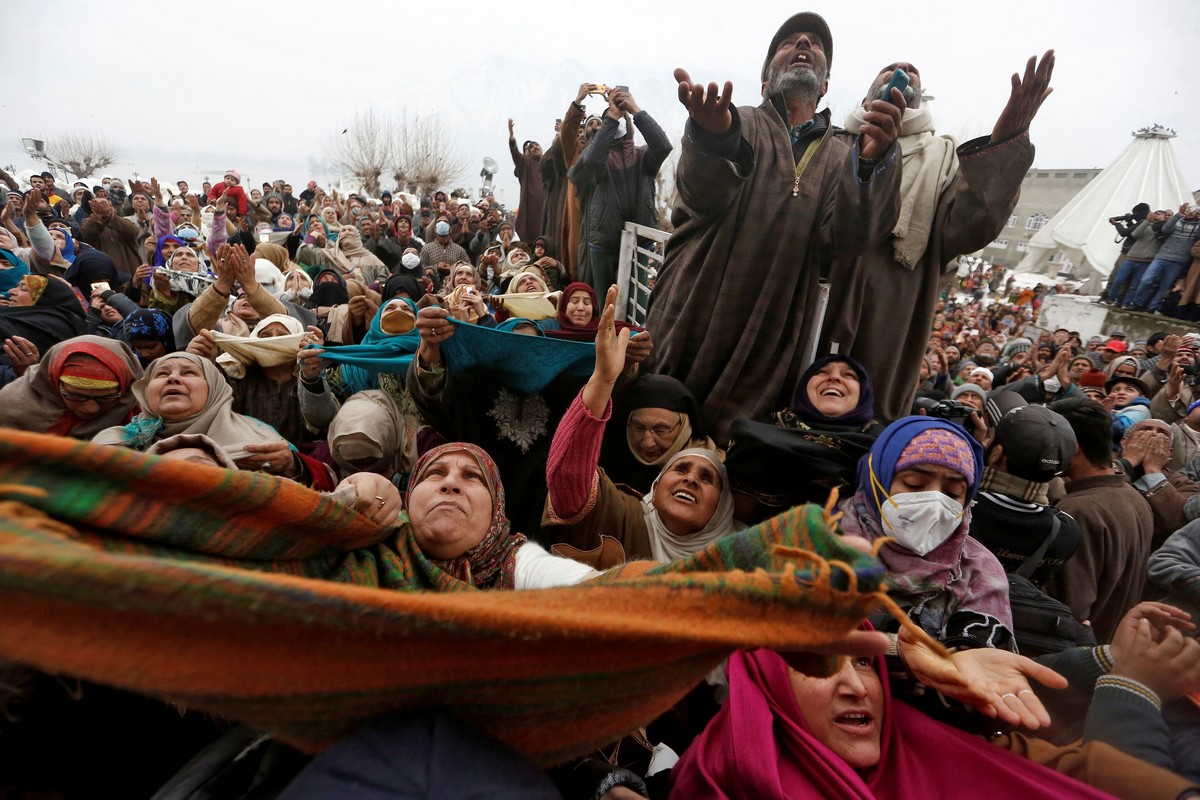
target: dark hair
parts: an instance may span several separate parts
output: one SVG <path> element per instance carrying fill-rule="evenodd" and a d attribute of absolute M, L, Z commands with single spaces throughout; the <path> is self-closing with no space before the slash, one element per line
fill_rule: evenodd
<path fill-rule="evenodd" d="M 1088 398 L 1072 397 L 1052 403 L 1046 407 L 1066 418 L 1075 434 L 1078 446 L 1089 463 L 1096 467 L 1106 467 L 1112 464 L 1112 418 L 1109 412 L 1097 402 Z"/>

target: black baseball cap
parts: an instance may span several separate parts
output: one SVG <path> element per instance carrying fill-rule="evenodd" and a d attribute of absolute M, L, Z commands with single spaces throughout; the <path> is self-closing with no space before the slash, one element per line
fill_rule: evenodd
<path fill-rule="evenodd" d="M 1016 477 L 1035 482 L 1045 482 L 1064 471 L 1077 449 L 1076 437 L 1068 421 L 1056 412 L 1039 405 L 1026 405 L 1013 408 L 997 421 L 993 443 L 1003 446 L 1008 472 Z"/>
<path fill-rule="evenodd" d="M 985 400 L 985 411 L 990 425 L 996 426 L 1001 418 L 1015 408 L 1028 405 L 1026 398 L 1009 386 L 1005 386 L 988 394 Z"/>

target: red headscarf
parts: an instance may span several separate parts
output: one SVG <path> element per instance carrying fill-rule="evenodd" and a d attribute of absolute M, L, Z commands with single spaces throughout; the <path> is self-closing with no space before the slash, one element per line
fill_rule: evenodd
<path fill-rule="evenodd" d="M 784 660 L 774 651 L 735 652 L 729 660 L 730 697 L 702 734 L 692 744 L 674 770 L 672 798 L 694 797 L 765 800 L 799 797 L 823 797 L 850 800 L 920 800 L 947 795 L 948 788 L 979 799 L 1106 798 L 1107 794 L 933 719 L 891 697 L 883 658 L 875 659 L 884 698 L 879 764 L 861 774 L 811 734 L 799 709 Z"/>
<path fill-rule="evenodd" d="M 573 282 L 566 287 L 559 300 L 556 317 L 560 327 L 556 329 L 549 329 L 545 331 L 548 337 L 591 342 L 595 341 L 598 331 L 598 326 L 603 309 L 594 290 L 589 284 L 582 282 Z M 592 317 L 586 324 L 579 325 L 571 321 L 567 314 L 567 307 L 572 296 L 579 291 L 585 292 L 590 297 L 592 304 Z M 617 333 L 626 328 L 632 328 L 633 332 L 643 330 L 620 321 L 615 322 Z"/>
<path fill-rule="evenodd" d="M 96 343 L 84 340 L 71 340 L 58 350 L 48 362 L 48 375 L 52 387 L 57 391 L 63 376 L 115 382 L 114 394 L 126 395 L 136 377 L 125 360 L 112 350 Z M 78 426 L 87 421 L 78 417 L 68 408 L 64 408 L 64 413 L 45 431 L 50 434 L 68 436 Z M 132 403 L 125 420 L 132 415 Z"/>

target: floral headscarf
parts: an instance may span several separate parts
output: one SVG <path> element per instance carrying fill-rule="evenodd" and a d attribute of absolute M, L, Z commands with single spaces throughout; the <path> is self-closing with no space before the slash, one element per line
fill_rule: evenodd
<path fill-rule="evenodd" d="M 133 339 L 151 340 L 160 342 L 168 354 L 177 350 L 170 315 L 158 309 L 140 309 L 130 313 L 121 324 L 120 338 L 131 346 Z M 137 356 L 144 367 L 149 363 L 139 355 Z"/>
<path fill-rule="evenodd" d="M 32 298 L 34 305 L 38 304 L 49 283 L 48 277 L 30 274 L 23 278 L 24 283 Z"/>
<path fill-rule="evenodd" d="M 482 448 L 469 443 L 455 442 L 441 445 L 426 452 L 415 464 L 409 483 L 409 492 L 425 478 L 428 469 L 440 456 L 454 452 L 465 452 L 475 460 L 482 472 L 493 501 L 492 517 L 487 531 L 479 543 L 457 558 L 447 561 L 431 560 L 439 568 L 457 578 L 478 588 L 513 588 L 515 579 L 515 558 L 517 549 L 527 541 L 524 535 L 512 532 L 505 510 L 505 495 L 499 471 L 494 461 Z"/>

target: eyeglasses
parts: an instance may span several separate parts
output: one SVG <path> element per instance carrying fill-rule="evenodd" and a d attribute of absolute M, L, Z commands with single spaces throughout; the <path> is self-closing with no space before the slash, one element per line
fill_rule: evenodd
<path fill-rule="evenodd" d="M 663 424 L 659 424 L 648 427 L 639 423 L 631 422 L 628 423 L 628 430 L 637 437 L 642 437 L 648 432 L 657 439 L 663 439 L 670 435 L 679 428 L 682 422 L 682 417 L 680 421 L 670 426 Z"/>
<path fill-rule="evenodd" d="M 59 393 L 63 400 L 71 402 L 83 403 L 93 401 L 101 405 L 111 403 L 115 403 L 125 396 L 122 392 L 109 395 L 95 396 L 78 394 L 60 386 Z"/>

